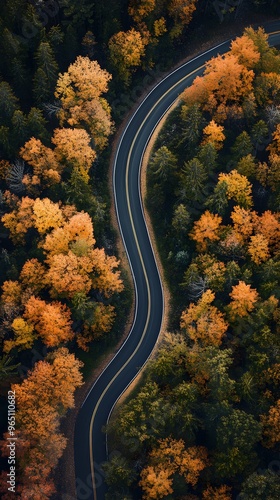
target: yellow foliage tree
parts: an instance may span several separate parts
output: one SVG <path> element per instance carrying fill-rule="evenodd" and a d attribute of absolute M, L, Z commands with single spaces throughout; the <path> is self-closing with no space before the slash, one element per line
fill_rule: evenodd
<path fill-rule="evenodd" d="M 169 12 L 170 16 L 174 19 L 175 25 L 171 31 L 170 36 L 175 38 L 182 33 L 184 27 L 188 26 L 192 18 L 193 13 L 196 9 L 197 0 L 172 0 L 169 6 Z"/>
<path fill-rule="evenodd" d="M 11 349 L 15 347 L 19 350 L 25 349 L 29 349 L 33 346 L 36 336 L 34 333 L 34 329 L 32 325 L 27 323 L 23 318 L 19 317 L 14 319 L 11 326 L 14 334 L 14 339 L 5 340 L 3 349 L 5 353 L 9 353 Z"/>
<path fill-rule="evenodd" d="M 224 182 L 226 183 L 227 187 L 227 195 L 228 199 L 232 199 L 239 205 L 245 208 L 251 207 L 253 203 L 252 198 L 252 184 L 248 180 L 246 176 L 239 174 L 237 170 L 233 169 L 230 173 L 220 173 L 218 179 L 218 184 Z"/>
<path fill-rule="evenodd" d="M 130 0 L 128 10 L 129 15 L 131 16 L 136 23 L 138 23 L 143 20 L 142 19 L 150 14 L 155 8 L 156 4 L 156 0 Z"/>
<path fill-rule="evenodd" d="M 102 96 L 108 89 L 108 83 L 111 79 L 111 75 L 106 70 L 102 70 L 97 61 L 92 61 L 87 57 L 78 56 L 75 62 L 69 66 L 67 72 L 59 75 L 55 92 L 55 97 L 61 101 L 62 109 L 59 116 L 61 125 L 67 123 L 71 126 L 79 127 L 84 126 L 88 129 L 95 142 L 96 146 L 101 149 L 107 144 L 107 138 L 112 130 L 112 123 L 110 113 L 110 108 L 107 102 Z"/>
<path fill-rule="evenodd" d="M 212 143 L 214 146 L 217 151 L 223 147 L 223 141 L 225 140 L 225 136 L 223 132 L 224 128 L 223 126 L 219 125 L 213 120 L 211 120 L 209 124 L 203 129 L 204 138 L 202 144 Z"/>
<path fill-rule="evenodd" d="M 38 198 L 34 201 L 33 208 L 33 217 L 34 225 L 40 234 L 44 234 L 50 229 L 56 228 L 62 226 L 64 219 L 62 210 L 60 208 L 58 203 L 54 203 L 48 198 L 42 199 Z"/>
<path fill-rule="evenodd" d="M 52 141 L 55 145 L 55 153 L 60 162 L 69 166 L 77 170 L 86 183 L 89 181 L 89 177 L 88 172 L 96 157 L 96 153 L 90 146 L 91 139 L 86 130 L 78 128 L 62 128 L 58 129 L 55 129 Z"/>
<path fill-rule="evenodd" d="M 127 85 L 130 80 L 132 70 L 140 66 L 141 60 L 145 53 L 145 44 L 140 32 L 133 28 L 126 32 L 120 31 L 112 36 L 109 41 L 109 49 L 112 62 L 118 70 L 120 76 Z"/>

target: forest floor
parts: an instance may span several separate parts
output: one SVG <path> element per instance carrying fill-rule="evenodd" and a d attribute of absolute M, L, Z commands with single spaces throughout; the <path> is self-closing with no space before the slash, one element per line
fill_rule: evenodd
<path fill-rule="evenodd" d="M 54 496 L 54 500 L 76 500 L 74 454 L 74 430 L 76 417 L 83 402 L 87 394 L 99 375 L 114 356 L 117 351 L 124 341 L 128 334 L 133 321 L 134 307 L 134 303 L 122 337 L 114 348 L 112 352 L 105 354 L 100 361 L 99 367 L 94 369 L 82 387 L 76 391 L 75 400 L 75 408 L 69 411 L 65 419 L 62 423 L 61 430 L 67 438 L 67 445 L 56 472 L 56 482 L 58 494 Z M 177 64 L 166 73 L 175 68 L 209 48 L 237 35 L 241 35 L 244 29 L 249 26 L 256 27 L 265 23 L 275 20 L 271 15 L 267 14 L 266 16 L 250 12 L 241 12 L 234 22 L 211 26 L 206 28 L 202 25 L 196 35 L 194 40 L 190 39 L 186 48 L 186 56 L 180 60 Z M 118 129 L 112 144 L 112 150 L 109 175 L 111 197 L 112 203 L 111 214 L 112 223 L 118 235 L 117 240 L 117 245 L 118 255 L 121 260 L 121 264 L 132 282 L 129 265 L 119 233 L 113 198 L 112 173 L 114 155 L 120 138 L 128 121 L 143 99 L 147 95 L 154 85 L 164 78 L 165 74 L 164 72 L 145 90 L 133 107 L 129 112 Z M 143 198 L 146 190 L 146 178 L 145 174 L 148 162 L 149 154 L 161 128 L 162 124 L 160 124 L 153 135 L 145 156 L 142 170 L 141 183 L 141 187 Z M 146 210 L 147 222 L 157 261 L 162 276 L 163 278 L 163 270 L 155 244 L 155 236 Z M 165 316 L 162 328 L 161 337 L 166 328 L 168 317 L 168 298 L 169 294 L 167 285 L 163 279 L 164 288 L 164 292 L 166 299 Z M 133 388 L 139 379 L 139 376 L 134 383 Z"/>

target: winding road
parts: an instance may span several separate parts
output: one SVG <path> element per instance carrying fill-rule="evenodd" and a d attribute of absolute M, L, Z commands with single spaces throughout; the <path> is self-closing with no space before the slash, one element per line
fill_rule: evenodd
<path fill-rule="evenodd" d="M 101 465 L 107 459 L 106 436 L 102 429 L 107 422 L 116 402 L 147 361 L 157 341 L 161 326 L 164 309 L 164 297 L 159 273 L 145 222 L 140 192 L 139 181 L 141 162 L 146 146 L 155 127 L 186 86 L 190 85 L 195 77 L 203 72 L 205 62 L 218 53 L 222 54 L 229 50 L 230 41 L 226 41 L 192 59 L 171 73 L 158 84 L 153 89 L 142 102 L 128 123 L 120 139 L 114 163 L 113 183 L 116 209 L 120 229 L 130 264 L 135 286 L 136 302 L 134 321 L 128 337 L 118 352 L 93 385 L 78 414 L 75 429 L 75 467 L 77 500 L 104 500 L 106 489 Z M 270 36 L 270 45 L 280 45 L 280 22 L 276 21 L 265 27 Z"/>

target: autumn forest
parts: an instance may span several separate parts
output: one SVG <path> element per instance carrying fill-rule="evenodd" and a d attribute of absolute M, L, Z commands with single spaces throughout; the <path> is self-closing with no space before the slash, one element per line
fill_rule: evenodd
<path fill-rule="evenodd" d="M 0 475 L 0 496 L 5 500 L 16 498 L 39 500 L 62 498 L 55 471 L 68 443 L 61 426 L 75 405 L 74 394 L 89 378 L 101 355 L 113 348 L 121 338 L 132 304 L 132 287 L 117 253 L 115 228 L 112 224 L 109 163 L 115 134 L 136 101 L 135 88 L 146 91 L 143 81 L 148 74 L 150 83 L 187 55 L 193 42 L 198 50 L 206 35 L 212 38 L 222 27 L 235 27 L 239 16 L 249 17 L 250 9 L 260 19 L 269 6 L 275 19 L 280 12 L 277 2 L 262 0 L 226 1 L 223 12 L 207 0 L 140 0 L 98 2 L 66 0 L 2 0 L 0 15 L 0 338 L 1 469 L 7 469 L 7 392 L 16 391 L 17 494 L 7 491 L 7 470 Z M 180 97 L 157 139 L 148 163 L 146 205 L 150 215 L 171 298 L 169 325 L 155 357 L 149 363 L 139 386 L 115 414 L 107 430 L 110 445 L 121 453 L 104 464 L 109 500 L 139 499 L 200 500 L 273 500 L 280 496 L 279 463 L 280 413 L 279 385 L 280 283 L 280 51 L 270 48 L 265 30 L 248 27 L 232 43 L 228 54 L 209 60 L 204 71 Z"/>

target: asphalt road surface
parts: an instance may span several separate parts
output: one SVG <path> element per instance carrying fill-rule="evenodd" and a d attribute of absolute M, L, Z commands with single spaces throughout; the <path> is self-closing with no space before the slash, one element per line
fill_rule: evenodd
<path fill-rule="evenodd" d="M 144 218 L 139 186 L 139 175 L 142 157 L 149 138 L 157 124 L 186 86 L 190 85 L 195 77 L 203 72 L 205 62 L 215 55 L 224 53 L 229 50 L 230 40 L 205 52 L 184 64 L 157 84 L 140 105 L 129 122 L 120 140 L 115 159 L 113 184 L 116 207 L 120 229 L 129 260 L 134 280 L 136 299 L 136 306 L 134 322 L 128 338 L 90 390 L 77 417 L 75 429 L 75 458 L 76 492 L 77 500 L 104 500 L 106 489 L 101 464 L 107 459 L 106 434 L 102 431 L 117 400 L 148 359 L 157 341 L 161 326 L 164 308 L 164 300 L 161 282 Z M 266 26 L 267 32 L 272 33 L 270 40 L 271 45 L 280 45 L 280 22 L 274 22 Z"/>

